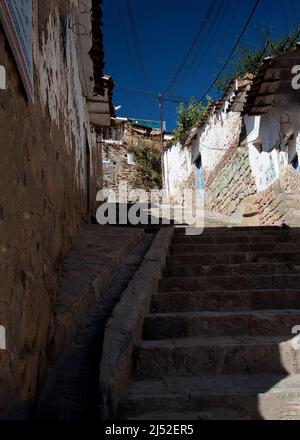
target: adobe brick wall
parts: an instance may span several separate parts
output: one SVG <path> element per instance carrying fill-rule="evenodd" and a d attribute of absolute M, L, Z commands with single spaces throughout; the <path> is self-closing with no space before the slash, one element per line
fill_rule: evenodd
<path fill-rule="evenodd" d="M 92 201 L 97 187 L 101 185 L 101 160 L 95 133 L 86 125 L 84 104 L 80 97 L 81 90 L 76 63 L 77 58 L 73 33 L 69 33 L 69 52 L 64 54 L 59 17 L 70 12 L 72 1 L 63 0 L 59 2 L 38 2 L 34 30 L 35 104 L 30 106 L 26 100 L 21 82 L 10 50 L 0 26 L 0 63 L 7 69 L 8 89 L 0 92 L 0 152 L 1 156 L 0 171 L 0 324 L 6 327 L 8 351 L 0 350 L 0 411 L 15 400 L 33 400 L 47 373 L 48 366 L 47 347 L 53 305 L 56 300 L 60 263 L 80 225 L 84 222 L 86 215 L 85 124 L 87 128 L 94 168 L 92 172 Z"/>

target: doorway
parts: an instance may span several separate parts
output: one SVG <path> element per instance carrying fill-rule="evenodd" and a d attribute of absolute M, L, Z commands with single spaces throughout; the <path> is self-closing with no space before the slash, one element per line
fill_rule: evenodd
<path fill-rule="evenodd" d="M 200 201 L 201 205 L 204 205 L 205 184 L 204 177 L 203 168 L 202 164 L 201 155 L 198 160 L 195 163 L 195 164 L 197 168 L 197 187 L 198 197 Z"/>

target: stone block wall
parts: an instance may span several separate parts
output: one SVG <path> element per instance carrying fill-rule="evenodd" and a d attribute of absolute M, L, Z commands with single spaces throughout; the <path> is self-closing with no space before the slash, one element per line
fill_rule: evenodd
<path fill-rule="evenodd" d="M 248 154 L 248 149 L 244 147 L 238 147 L 227 152 L 226 156 L 220 165 L 213 173 L 205 177 L 206 192 L 205 195 L 205 203 L 206 209 L 220 213 L 229 216 L 236 214 L 242 216 L 245 212 L 243 204 L 246 200 L 249 207 L 249 198 L 255 196 L 256 192 L 256 186 L 253 177 L 252 178 Z M 253 213 L 255 213 L 255 203 L 253 203 Z M 251 214 L 248 207 L 247 214 Z"/>
<path fill-rule="evenodd" d="M 284 222 L 286 210 L 286 206 L 284 196 L 284 192 L 278 179 L 266 190 L 262 192 L 258 193 L 256 199 L 259 212 L 259 219 L 261 225 L 279 225 Z"/>

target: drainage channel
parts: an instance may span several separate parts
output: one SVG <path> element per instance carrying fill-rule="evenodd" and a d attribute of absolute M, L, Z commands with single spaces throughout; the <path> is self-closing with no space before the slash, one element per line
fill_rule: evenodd
<path fill-rule="evenodd" d="M 94 312 L 90 314 L 85 327 L 79 331 L 75 341 L 62 356 L 58 361 L 52 371 L 37 404 L 34 418 L 40 420 L 64 420 L 68 421 L 81 420 L 99 420 L 99 405 L 101 397 L 99 393 L 99 370 L 106 323 L 112 314 L 114 308 L 119 301 L 123 292 L 140 266 L 156 235 L 153 231 L 148 230 L 143 239 L 128 256 L 114 277 L 109 287 L 103 294 Z"/>

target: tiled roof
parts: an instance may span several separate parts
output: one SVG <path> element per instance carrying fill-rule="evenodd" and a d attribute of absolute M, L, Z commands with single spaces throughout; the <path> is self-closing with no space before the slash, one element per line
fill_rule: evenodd
<path fill-rule="evenodd" d="M 249 91 L 247 94 L 247 98 L 243 113 L 250 115 L 261 115 L 268 112 L 274 103 L 275 96 L 279 94 L 288 94 L 295 95 L 295 90 L 292 89 L 292 67 L 300 64 L 300 44 L 298 43 L 295 49 L 279 55 L 265 58 L 263 63 L 259 68 L 254 76 L 253 82 Z"/>

